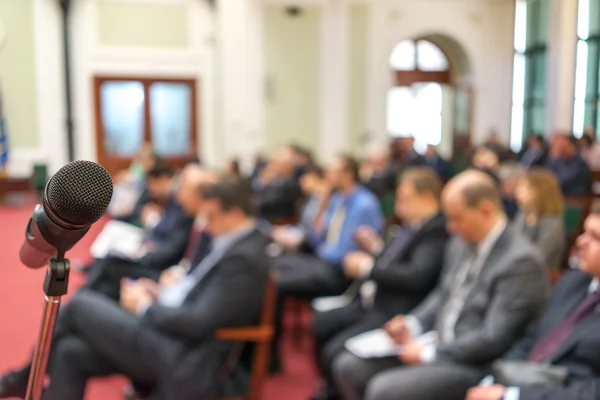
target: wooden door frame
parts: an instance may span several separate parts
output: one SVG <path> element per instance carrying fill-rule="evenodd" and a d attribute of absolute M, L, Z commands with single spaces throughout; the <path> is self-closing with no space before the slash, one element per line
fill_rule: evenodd
<path fill-rule="evenodd" d="M 127 168 L 131 161 L 131 157 L 121 157 L 108 155 L 105 150 L 103 136 L 102 109 L 101 104 L 101 88 L 104 83 L 117 81 L 138 82 L 142 83 L 144 90 L 144 138 L 143 142 L 151 142 L 151 130 L 149 90 L 150 85 L 156 83 L 181 83 L 189 86 L 191 99 L 190 106 L 190 135 L 191 133 L 190 143 L 193 153 L 181 156 L 163 158 L 176 169 L 182 166 L 197 155 L 199 138 L 198 121 L 198 103 L 197 92 L 198 80 L 194 78 L 155 77 L 128 75 L 93 75 L 93 88 L 92 94 L 93 98 L 96 144 L 96 154 L 98 162 L 103 165 L 108 169 L 112 169 L 111 173 L 117 172 L 114 168 Z"/>

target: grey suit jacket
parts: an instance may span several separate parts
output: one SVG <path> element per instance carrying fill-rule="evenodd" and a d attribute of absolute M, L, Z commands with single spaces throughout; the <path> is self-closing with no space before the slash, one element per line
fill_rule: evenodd
<path fill-rule="evenodd" d="M 538 223 L 534 226 L 528 226 L 525 221 L 523 214 L 519 213 L 515 219 L 513 224 L 514 228 L 528 238 L 535 245 L 542 255 L 546 267 L 552 270 L 561 270 L 565 260 L 565 255 L 567 242 L 563 218 L 556 216 L 546 216 L 539 219 Z"/>
<path fill-rule="evenodd" d="M 437 359 L 476 365 L 484 365 L 499 357 L 510 348 L 517 339 L 522 336 L 529 325 L 536 320 L 544 308 L 549 294 L 549 286 L 547 274 L 539 255 L 530 242 L 512 228 L 508 226 L 493 246 L 471 290 L 466 297 L 464 305 L 455 325 L 455 338 L 453 342 L 439 345 L 437 349 Z M 448 301 L 454 279 L 467 251 L 466 243 L 454 237 L 447 246 L 443 276 L 437 288 L 412 313 L 420 322 L 425 330 L 432 329 L 440 316 L 443 305 Z"/>

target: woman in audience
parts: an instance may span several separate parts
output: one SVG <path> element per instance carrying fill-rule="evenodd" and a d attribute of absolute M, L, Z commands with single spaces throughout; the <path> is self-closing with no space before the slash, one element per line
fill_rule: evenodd
<path fill-rule="evenodd" d="M 543 256 L 547 266 L 551 270 L 557 270 L 561 269 L 565 254 L 566 246 L 566 236 L 564 227 L 563 204 L 563 198 L 557 178 L 552 172 L 541 168 L 533 168 L 520 179 L 515 192 L 515 196 L 519 207 L 519 212 L 514 223 L 514 227 L 526 235 L 538 248 Z"/>

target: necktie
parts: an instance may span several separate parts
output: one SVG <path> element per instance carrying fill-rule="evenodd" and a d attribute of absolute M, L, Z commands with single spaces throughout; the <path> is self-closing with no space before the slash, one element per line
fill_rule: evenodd
<path fill-rule="evenodd" d="M 405 246 L 412 237 L 415 232 L 411 229 L 402 229 L 398 234 L 389 244 L 379 258 L 377 265 L 381 268 L 387 268 L 392 261 Z"/>
<path fill-rule="evenodd" d="M 330 245 L 337 243 L 341 234 L 342 229 L 345 218 L 345 208 L 343 204 L 339 204 L 336 208 L 333 214 L 329 225 L 326 239 L 326 243 Z"/>
<path fill-rule="evenodd" d="M 588 317 L 592 315 L 595 309 L 600 303 L 600 292 L 595 292 L 587 296 L 586 300 L 577 308 L 566 319 L 547 334 L 539 341 L 529 354 L 528 360 L 532 362 L 542 362 L 547 360 L 555 354 L 567 338 L 572 334 L 576 327 Z"/>
<path fill-rule="evenodd" d="M 190 236 L 188 241 L 188 245 L 185 251 L 183 258 L 185 260 L 187 260 L 187 262 L 191 262 L 194 257 L 197 248 L 200 242 L 202 236 L 203 230 L 193 227 L 191 231 Z"/>
<path fill-rule="evenodd" d="M 394 239 L 389 244 L 376 262 L 375 268 L 386 269 L 390 264 L 398 255 L 406 245 L 413 235 L 414 231 L 410 229 L 402 229 Z M 375 297 L 377 293 L 377 284 L 370 280 L 363 282 L 359 291 L 363 308 L 367 309 L 371 309 L 374 304 Z"/>
<path fill-rule="evenodd" d="M 455 281 L 445 305 L 442 309 L 436 325 L 436 330 L 438 333 L 440 343 L 447 343 L 453 341 L 455 336 L 454 329 L 456 323 L 461 313 L 468 290 L 473 281 L 474 277 L 472 273 L 473 267 L 477 258 L 476 253 L 468 251 L 467 256 L 463 261 L 456 277 Z"/>

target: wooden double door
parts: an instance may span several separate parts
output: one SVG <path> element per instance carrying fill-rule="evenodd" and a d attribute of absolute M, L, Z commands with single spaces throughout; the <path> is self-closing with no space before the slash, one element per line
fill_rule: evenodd
<path fill-rule="evenodd" d="M 112 175 L 127 168 L 144 143 L 150 143 L 157 155 L 175 168 L 179 168 L 195 157 L 198 151 L 197 114 L 198 116 L 196 83 L 195 79 L 179 79 L 98 76 L 94 78 L 94 93 L 97 151 L 98 162 L 106 168 Z"/>

